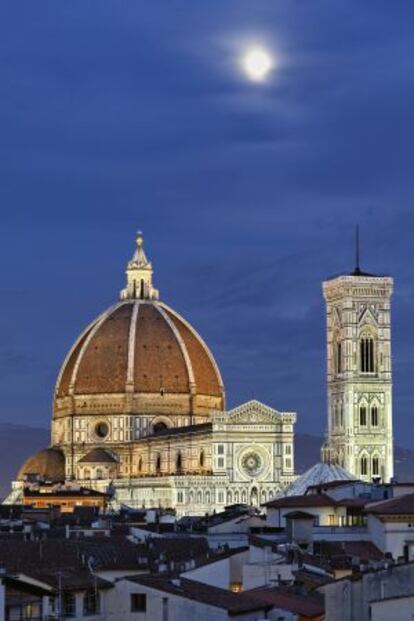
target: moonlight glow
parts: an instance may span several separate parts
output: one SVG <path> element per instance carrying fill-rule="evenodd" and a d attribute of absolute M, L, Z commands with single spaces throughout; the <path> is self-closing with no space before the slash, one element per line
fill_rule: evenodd
<path fill-rule="evenodd" d="M 257 82 L 266 80 L 270 72 L 274 66 L 274 62 L 272 57 L 269 52 L 261 48 L 251 48 L 244 56 L 242 64 L 245 72 L 250 79 Z"/>

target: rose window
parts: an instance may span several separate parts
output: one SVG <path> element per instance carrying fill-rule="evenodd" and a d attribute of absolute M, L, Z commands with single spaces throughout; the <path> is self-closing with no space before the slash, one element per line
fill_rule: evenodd
<path fill-rule="evenodd" d="M 241 464 L 243 469 L 249 476 L 253 476 L 257 475 L 260 471 L 263 463 L 260 455 L 255 452 L 248 452 L 242 457 Z"/>

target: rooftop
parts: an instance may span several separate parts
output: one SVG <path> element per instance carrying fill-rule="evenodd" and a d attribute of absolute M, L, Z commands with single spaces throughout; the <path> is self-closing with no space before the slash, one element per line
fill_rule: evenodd
<path fill-rule="evenodd" d="M 414 515 L 414 494 L 408 494 L 399 497 L 367 505 L 365 509 L 367 513 L 382 515 Z"/>
<path fill-rule="evenodd" d="M 339 503 L 325 494 L 311 494 L 309 495 L 301 495 L 289 496 L 277 498 L 268 502 L 263 505 L 269 508 L 287 508 L 291 507 L 293 508 L 312 507 L 335 506 Z"/>
<path fill-rule="evenodd" d="M 227 610 L 230 615 L 234 615 L 270 607 L 272 606 L 263 602 L 260 597 L 247 592 L 237 593 L 195 581 L 182 578 L 176 579 L 162 576 L 144 575 L 137 575 L 126 579 L 138 584 L 155 589 L 221 609 Z"/>

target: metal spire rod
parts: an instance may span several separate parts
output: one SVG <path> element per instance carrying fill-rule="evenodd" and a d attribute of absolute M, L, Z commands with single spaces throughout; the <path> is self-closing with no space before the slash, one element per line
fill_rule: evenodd
<path fill-rule="evenodd" d="M 357 223 L 356 227 L 355 244 L 356 260 L 355 273 L 360 273 L 360 249 L 359 230 L 359 226 Z"/>
<path fill-rule="evenodd" d="M 360 269 L 360 247 L 359 230 L 359 226 L 357 223 L 356 228 L 356 263 L 357 269 Z"/>

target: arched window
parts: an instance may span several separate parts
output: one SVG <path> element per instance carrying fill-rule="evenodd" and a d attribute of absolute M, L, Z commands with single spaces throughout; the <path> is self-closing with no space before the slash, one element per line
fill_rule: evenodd
<path fill-rule="evenodd" d="M 246 504 L 247 500 L 247 496 L 246 491 L 242 491 L 241 499 L 242 503 Z"/>
<path fill-rule="evenodd" d="M 156 459 L 156 471 L 157 473 L 160 472 L 161 468 L 161 455 L 159 452 Z"/>
<path fill-rule="evenodd" d="M 90 479 L 91 477 L 91 473 L 89 468 L 85 468 L 84 471 L 84 479 Z"/>
<path fill-rule="evenodd" d="M 176 459 L 176 469 L 177 473 L 180 473 L 182 469 L 182 457 L 181 452 L 178 452 Z"/>
<path fill-rule="evenodd" d="M 259 501 L 258 491 L 257 488 L 253 487 L 251 490 L 250 495 L 250 504 L 253 506 L 257 506 Z"/>
<path fill-rule="evenodd" d="M 339 425 L 339 419 L 338 408 L 338 404 L 335 405 L 334 416 L 334 427 L 338 427 Z"/>
<path fill-rule="evenodd" d="M 200 453 L 199 460 L 199 464 L 201 468 L 203 468 L 205 463 L 205 457 L 204 450 L 201 450 Z"/>
<path fill-rule="evenodd" d="M 141 472 L 142 472 L 143 462 L 142 457 L 140 457 L 138 461 L 138 471 Z"/>
<path fill-rule="evenodd" d="M 202 493 L 203 492 L 199 491 L 197 493 L 197 503 L 200 504 L 202 503 Z"/>
<path fill-rule="evenodd" d="M 374 456 L 372 460 L 372 474 L 373 476 L 377 476 L 380 474 L 379 467 L 379 458 L 376 456 Z"/>
<path fill-rule="evenodd" d="M 342 345 L 340 341 L 336 341 L 335 354 L 335 362 L 336 374 L 341 374 L 342 372 Z"/>
<path fill-rule="evenodd" d="M 239 491 L 235 491 L 234 496 L 234 501 L 237 505 L 240 501 Z"/>
<path fill-rule="evenodd" d="M 232 503 L 232 495 L 231 491 L 227 491 L 227 501 L 226 501 L 228 505 L 231 505 Z"/>
<path fill-rule="evenodd" d="M 367 424 L 367 410 L 366 406 L 362 405 L 359 410 L 359 416 L 360 426 L 366 426 Z"/>
<path fill-rule="evenodd" d="M 206 504 L 210 504 L 210 498 L 211 500 L 210 492 L 208 491 L 206 491 L 205 496 L 205 502 Z"/>
<path fill-rule="evenodd" d="M 363 336 L 360 340 L 360 369 L 361 373 L 375 373 L 376 368 L 375 359 L 375 347 L 374 338 L 371 336 Z"/>
<path fill-rule="evenodd" d="M 368 461 L 366 456 L 362 456 L 360 460 L 360 467 L 361 475 L 367 475 L 368 473 Z"/>
<path fill-rule="evenodd" d="M 96 479 L 102 479 L 104 478 L 102 469 L 101 468 L 97 468 L 96 471 Z"/>
<path fill-rule="evenodd" d="M 375 405 L 371 407 L 371 426 L 375 426 L 374 427 L 378 426 L 378 407 Z"/>
<path fill-rule="evenodd" d="M 163 422 L 161 421 L 154 424 L 153 429 L 154 433 L 157 433 L 166 429 L 167 429 L 167 425 Z"/>

